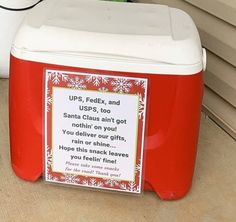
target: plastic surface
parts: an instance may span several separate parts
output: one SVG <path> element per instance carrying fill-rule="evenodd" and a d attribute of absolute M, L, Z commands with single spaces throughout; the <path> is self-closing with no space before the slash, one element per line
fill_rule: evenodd
<path fill-rule="evenodd" d="M 182 11 L 164 6 L 141 4 L 116 3 L 93 0 L 46 0 L 33 9 L 19 30 L 12 49 L 10 83 L 10 100 L 9 104 L 10 118 L 10 135 L 12 166 L 18 176 L 26 180 L 35 181 L 42 175 L 43 167 L 42 153 L 43 149 L 43 76 L 45 69 L 52 69 L 113 75 L 126 75 L 132 77 L 148 78 L 147 128 L 145 146 L 145 190 L 152 189 L 163 199 L 177 199 L 183 197 L 188 191 L 191 185 L 194 169 L 197 147 L 203 87 L 203 79 L 202 72 L 205 60 L 196 28 L 190 17 Z"/>
<path fill-rule="evenodd" d="M 70 66 L 82 66 L 77 64 L 76 56 L 109 57 L 115 59 L 122 59 L 130 62 L 137 60 L 142 63 L 169 65 L 169 69 L 163 70 L 161 74 L 193 74 L 201 71 L 203 66 L 202 57 L 202 49 L 197 29 L 190 16 L 181 10 L 162 5 L 158 5 L 134 3 L 129 4 L 106 1 L 84 0 L 48 0 L 41 3 L 30 12 L 19 31 L 13 44 L 14 48 L 12 52 L 15 57 L 26 60 L 42 62 L 56 64 L 63 64 L 65 58 L 72 57 L 74 62 L 70 61 Z M 33 57 L 32 52 L 38 52 L 37 56 Z M 146 69 L 146 73 L 151 71 Z M 133 68 L 129 69 L 132 73 Z M 111 70 L 118 70 L 112 68 L 111 66 Z M 105 67 L 100 69 L 108 69 Z"/>
<path fill-rule="evenodd" d="M 194 169 L 197 147 L 203 89 L 203 77 L 202 72 L 191 75 L 161 75 L 161 73 L 156 75 L 133 73 L 125 73 L 67 67 L 28 61 L 21 60 L 11 56 L 11 63 L 10 88 L 10 99 L 9 103 L 10 117 L 10 137 L 12 165 L 15 172 L 18 176 L 26 180 L 35 181 L 42 175 L 43 167 L 42 153 L 43 151 L 43 93 L 43 74 L 45 69 L 55 69 L 71 71 L 99 73 L 111 75 L 118 75 L 137 76 L 147 78 L 149 82 L 147 114 L 147 125 L 145 147 L 145 171 L 144 175 L 145 183 L 145 190 L 154 190 L 160 198 L 170 200 L 181 198 L 187 193 L 191 186 Z"/>
<path fill-rule="evenodd" d="M 18 28 L 28 11 L 11 11 L 0 8 L 0 61 L 0 77 L 4 77 L 4 78 L 8 77 L 9 72 L 9 68 L 10 52 L 12 42 Z M 15 9 L 28 7 L 38 2 L 37 0 L 1 0 L 0 5 L 9 8 L 13 8 Z"/>

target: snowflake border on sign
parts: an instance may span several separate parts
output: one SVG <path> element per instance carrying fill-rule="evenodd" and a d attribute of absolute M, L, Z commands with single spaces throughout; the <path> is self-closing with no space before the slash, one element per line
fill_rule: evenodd
<path fill-rule="evenodd" d="M 102 84 L 108 84 L 109 80 L 109 78 L 105 76 L 95 75 L 89 75 L 85 77 L 85 81 L 89 83 L 91 83 L 95 86 L 100 86 Z"/>
<path fill-rule="evenodd" d="M 47 154 L 46 153 L 47 157 L 47 163 L 46 163 L 48 168 L 51 167 L 53 159 L 52 149 L 50 149 L 50 148 L 47 144 L 47 152 L 46 150 Z"/>
<path fill-rule="evenodd" d="M 144 90 L 146 87 L 146 81 L 142 80 L 138 79 L 140 80 L 136 80 L 135 83 L 136 86 L 141 86 Z"/>
<path fill-rule="evenodd" d="M 47 89 L 46 104 L 47 102 L 46 106 L 48 106 L 46 108 L 48 113 L 50 111 L 52 103 L 53 103 L 52 97 L 50 95 L 50 91 L 51 90 Z"/>
<path fill-rule="evenodd" d="M 135 182 L 132 181 L 128 182 L 128 184 L 124 183 L 122 183 L 120 184 L 120 188 L 123 190 L 125 190 L 129 192 L 134 192 L 138 193 L 140 192 L 140 188 Z"/>
<path fill-rule="evenodd" d="M 94 178 L 89 178 L 91 179 L 84 179 L 82 182 L 82 183 L 84 186 L 97 187 L 97 188 L 105 186 L 104 185 L 104 183 L 100 181 L 98 181 L 98 180 Z"/>
<path fill-rule="evenodd" d="M 68 81 L 68 75 L 66 73 L 55 71 L 49 71 L 48 74 L 48 80 L 51 80 L 53 84 L 58 85 L 61 81 L 66 82 Z"/>
<path fill-rule="evenodd" d="M 125 78 L 117 78 L 111 82 L 111 84 L 113 87 L 113 91 L 119 93 L 129 93 L 131 88 L 133 85 L 130 80 L 129 80 Z"/>
<path fill-rule="evenodd" d="M 141 164 L 141 163 L 137 164 L 136 164 L 135 168 L 135 172 L 136 174 L 141 172 L 141 167 L 142 169 Z"/>
<path fill-rule="evenodd" d="M 109 90 L 109 89 L 105 87 L 102 87 L 98 89 L 98 91 L 103 92 L 108 92 Z"/>
<path fill-rule="evenodd" d="M 66 173 L 68 174 L 63 174 L 60 178 L 60 180 L 69 184 L 78 184 L 80 181 L 80 177 L 79 179 L 78 175 L 72 174 Z"/>
<path fill-rule="evenodd" d="M 139 107 L 138 105 L 139 109 L 139 113 L 138 116 L 139 114 L 139 119 L 145 120 L 144 119 L 145 104 L 144 97 L 141 97 L 143 96 L 139 93 L 137 94 L 139 97 Z"/>
<path fill-rule="evenodd" d="M 108 179 L 105 180 L 105 185 L 109 186 L 110 187 L 114 187 L 119 185 L 120 184 L 120 180 Z"/>
<path fill-rule="evenodd" d="M 47 181 L 51 181 L 52 183 L 52 181 L 57 182 L 59 181 L 59 178 L 54 176 L 51 174 L 47 174 Z"/>
<path fill-rule="evenodd" d="M 50 182 L 57 182 L 61 180 L 56 176 L 51 173 L 51 166 L 47 168 L 47 172 L 45 176 L 47 177 L 45 179 Z"/>
<path fill-rule="evenodd" d="M 85 84 L 84 85 L 85 81 L 84 80 L 77 76 L 73 78 L 69 78 L 69 81 L 67 85 L 69 88 L 76 89 L 81 89 L 79 90 L 85 89 L 87 88 Z"/>

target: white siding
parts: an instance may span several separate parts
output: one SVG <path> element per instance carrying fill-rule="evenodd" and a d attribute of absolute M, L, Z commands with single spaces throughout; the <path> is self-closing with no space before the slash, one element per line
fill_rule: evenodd
<path fill-rule="evenodd" d="M 236 138 L 236 65 L 236 0 L 137 0 L 134 2 L 153 3 L 164 4 L 181 9 L 190 14 L 198 27 L 203 46 L 207 49 L 208 61 L 207 70 L 205 74 L 205 82 L 206 86 L 203 104 L 204 109 L 208 114 L 213 119 L 235 138 Z"/>
<path fill-rule="evenodd" d="M 234 0 L 185 0 L 185 1 L 190 3 L 195 6 L 225 21 L 235 26 L 236 26 L 236 1 Z"/>

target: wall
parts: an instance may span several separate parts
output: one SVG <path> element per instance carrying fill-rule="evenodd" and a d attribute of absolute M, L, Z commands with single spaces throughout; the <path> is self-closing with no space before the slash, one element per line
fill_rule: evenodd
<path fill-rule="evenodd" d="M 203 104 L 204 111 L 213 119 L 232 136 L 236 139 L 236 68 L 235 70 L 236 62 L 236 0 L 167 0 L 137 0 L 134 2 L 153 3 L 166 4 L 173 7 L 182 9 L 191 15 L 198 27 L 203 46 L 207 49 L 208 61 L 207 70 L 205 74 L 205 94 Z"/>

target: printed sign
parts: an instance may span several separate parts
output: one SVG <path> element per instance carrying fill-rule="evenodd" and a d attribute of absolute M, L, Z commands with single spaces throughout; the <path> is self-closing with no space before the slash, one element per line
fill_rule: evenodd
<path fill-rule="evenodd" d="M 80 186 L 133 193 L 141 193 L 142 189 L 142 172 L 146 102 L 147 88 L 147 79 L 122 76 L 115 76 L 68 72 L 52 70 L 46 70 L 45 103 L 45 180 L 49 182 Z"/>

